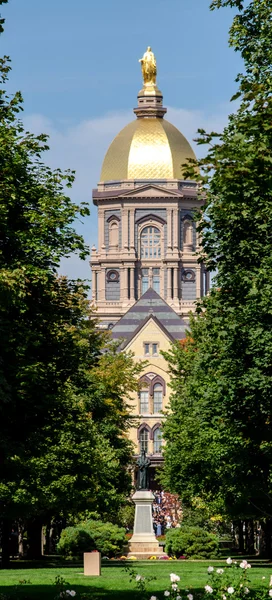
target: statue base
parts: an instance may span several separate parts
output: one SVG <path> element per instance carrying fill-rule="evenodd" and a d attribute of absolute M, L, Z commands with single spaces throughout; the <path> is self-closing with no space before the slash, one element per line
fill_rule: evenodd
<path fill-rule="evenodd" d="M 165 555 L 156 538 L 153 527 L 152 506 L 154 500 L 154 496 L 151 491 L 145 490 L 139 490 L 133 495 L 132 499 L 135 504 L 135 514 L 133 535 L 129 543 L 129 550 L 128 557 L 134 556 L 140 559 L 146 559 L 152 556 L 163 556 Z"/>

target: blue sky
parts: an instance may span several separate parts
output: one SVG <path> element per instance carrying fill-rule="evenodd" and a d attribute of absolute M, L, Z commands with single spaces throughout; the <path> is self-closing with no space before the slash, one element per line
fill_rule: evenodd
<path fill-rule="evenodd" d="M 126 0 L 45 0 L 9 0 L 9 4 L 1 7 L 2 16 L 6 18 L 5 33 L 1 36 L 2 54 L 11 55 L 13 69 L 9 83 L 10 92 L 21 89 L 25 102 L 25 127 L 37 133 L 49 133 L 51 150 L 43 159 L 51 166 L 76 169 L 77 179 L 71 195 L 75 201 L 91 201 L 91 191 L 99 179 L 101 164 L 108 145 L 121 128 L 133 118 L 132 108 L 136 105 L 137 93 L 141 86 L 141 73 L 138 61 L 149 44 L 157 57 L 158 73 L 158 84 L 164 95 L 164 104 L 169 108 L 167 118 L 181 130 L 191 142 L 198 127 L 222 130 L 232 109 L 228 101 L 236 89 L 235 76 L 242 68 L 240 57 L 228 47 L 228 31 L 234 12 L 226 9 L 209 12 L 209 0 L 143 0 L 137 3 Z M 88 263 L 81 263 L 74 256 L 62 263 L 62 270 L 71 277 L 90 277 Z M 91 206 L 91 217 L 77 227 L 91 246 L 97 240 L 96 209 Z"/>

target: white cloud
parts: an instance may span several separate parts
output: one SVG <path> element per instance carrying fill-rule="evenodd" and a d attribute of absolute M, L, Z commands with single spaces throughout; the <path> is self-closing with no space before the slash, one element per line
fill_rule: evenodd
<path fill-rule="evenodd" d="M 102 163 L 106 150 L 114 137 L 133 117 L 132 110 L 127 112 L 111 113 L 99 118 L 84 120 L 76 124 L 54 123 L 43 115 L 33 114 L 25 117 L 24 122 L 26 129 L 34 133 L 47 133 L 50 137 L 50 151 L 44 155 L 44 161 L 53 168 L 71 169 L 76 170 L 76 181 L 70 194 L 75 202 L 86 201 L 90 203 L 91 217 L 87 218 L 84 222 L 77 225 L 77 229 L 83 234 L 86 241 L 90 246 L 97 243 L 97 218 L 96 209 L 91 203 L 92 190 L 99 180 Z M 197 155 L 204 154 L 203 146 L 199 147 L 192 141 L 196 136 L 196 132 L 199 127 L 208 130 L 222 131 L 227 122 L 227 116 L 235 108 L 228 103 L 218 107 L 217 112 L 212 114 L 199 110 L 188 110 L 170 107 L 166 117 L 170 121 L 179 129 L 192 144 Z M 88 279 L 90 278 L 90 269 L 88 261 L 84 262 L 73 256 L 68 259 L 63 260 L 61 266 L 61 272 L 72 278 L 82 277 Z"/>

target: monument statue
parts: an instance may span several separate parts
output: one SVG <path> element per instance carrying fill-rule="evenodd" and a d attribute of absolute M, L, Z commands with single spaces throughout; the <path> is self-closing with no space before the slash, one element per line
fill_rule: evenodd
<path fill-rule="evenodd" d="M 148 470 L 151 463 L 149 459 L 146 457 L 146 453 L 143 449 L 139 458 L 137 462 L 138 467 L 139 467 L 138 471 L 137 486 L 137 490 L 147 490 L 149 486 L 149 483 Z"/>
<path fill-rule="evenodd" d="M 143 81 L 145 85 L 147 84 L 156 86 L 156 77 L 157 73 L 156 60 L 154 54 L 151 50 L 151 46 L 148 46 L 147 50 L 139 61 L 141 64 L 142 69 Z"/>

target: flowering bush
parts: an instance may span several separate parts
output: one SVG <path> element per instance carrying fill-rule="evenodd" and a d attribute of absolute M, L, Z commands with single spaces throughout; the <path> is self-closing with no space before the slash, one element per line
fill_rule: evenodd
<path fill-rule="evenodd" d="M 225 568 L 209 566 L 207 570 L 209 578 L 209 583 L 205 585 L 203 592 L 201 596 L 204 600 L 249 600 L 250 589 L 250 585 L 248 577 L 248 570 L 252 567 L 245 559 L 239 562 L 235 561 L 229 557 L 226 561 Z M 163 598 L 152 595 L 148 595 L 146 589 L 146 583 L 151 580 L 157 578 L 146 578 L 139 574 L 135 575 L 134 571 L 127 569 L 131 576 L 130 581 L 134 581 L 140 593 L 139 600 L 162 600 L 167 597 L 170 600 L 194 600 L 194 594 L 187 590 L 181 594 L 179 586 L 180 577 L 174 573 L 170 573 L 170 587 L 163 592 Z M 265 577 L 262 578 L 258 591 L 257 600 L 270 600 L 272 597 L 272 575 L 270 578 L 268 589 L 265 583 Z"/>
<path fill-rule="evenodd" d="M 209 583 L 205 587 L 205 596 L 211 600 L 248 600 L 248 596 L 250 593 L 250 583 L 248 577 L 248 571 L 252 566 L 245 560 L 236 562 L 230 556 L 226 561 L 226 568 L 216 568 L 210 565 L 207 570 L 209 577 Z M 263 582 L 264 578 L 263 579 L 258 592 L 258 600 L 269 600 L 268 596 L 272 596 L 272 577 L 270 581 L 269 591 Z"/>

